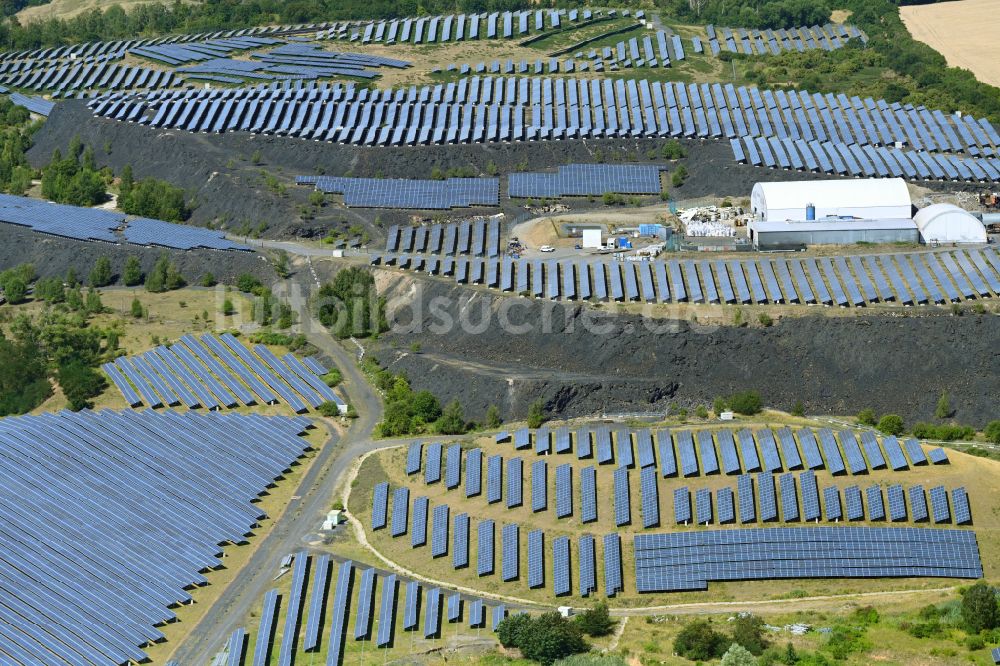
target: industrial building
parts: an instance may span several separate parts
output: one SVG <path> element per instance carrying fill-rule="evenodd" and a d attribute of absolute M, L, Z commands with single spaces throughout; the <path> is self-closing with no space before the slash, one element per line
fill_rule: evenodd
<path fill-rule="evenodd" d="M 905 180 L 898 178 L 860 179 L 773 182 L 761 182 L 754 185 L 751 195 L 751 210 L 756 221 L 795 221 L 822 220 L 829 217 L 874 220 L 910 219 L 913 213 L 911 200 Z"/>
<path fill-rule="evenodd" d="M 766 250 L 797 249 L 807 245 L 819 245 L 824 244 L 847 245 L 863 242 L 876 244 L 901 242 L 918 243 L 921 238 L 917 226 L 912 219 L 879 219 L 875 220 L 830 218 L 826 220 L 808 221 L 750 221 L 748 225 L 749 240 L 756 249 Z"/>
<path fill-rule="evenodd" d="M 914 222 L 919 230 L 922 242 L 929 244 L 982 244 L 987 242 L 987 236 L 986 229 L 982 221 L 968 212 L 957 206 L 947 203 L 940 203 L 931 205 L 919 210 L 914 217 Z"/>

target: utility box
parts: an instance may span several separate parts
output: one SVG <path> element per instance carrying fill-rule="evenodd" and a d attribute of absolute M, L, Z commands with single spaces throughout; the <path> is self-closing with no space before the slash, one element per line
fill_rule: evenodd
<path fill-rule="evenodd" d="M 600 229 L 583 229 L 582 234 L 582 248 L 591 248 L 598 249 L 602 247 L 602 233 Z"/>
<path fill-rule="evenodd" d="M 719 416 L 720 420 L 727 421 L 734 421 L 734 412 L 730 411 L 723 411 Z"/>

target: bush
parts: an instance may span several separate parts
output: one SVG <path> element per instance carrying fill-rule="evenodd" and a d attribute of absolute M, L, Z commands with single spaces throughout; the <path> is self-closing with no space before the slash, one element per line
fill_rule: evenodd
<path fill-rule="evenodd" d="M 857 418 L 858 422 L 861 424 L 873 427 L 877 425 L 877 417 L 875 411 L 870 408 L 865 408 L 858 413 Z"/>
<path fill-rule="evenodd" d="M 556 612 L 549 612 L 535 617 L 522 614 L 509 617 L 503 620 L 498 627 L 498 638 L 504 647 L 517 647 L 524 657 L 548 666 L 560 659 L 586 651 L 588 647 L 579 630 L 574 624 Z"/>
<path fill-rule="evenodd" d="M 126 286 L 136 286 L 142 282 L 142 276 L 141 267 L 138 258 L 134 256 L 130 256 L 126 261 L 122 275 L 123 281 Z"/>
<path fill-rule="evenodd" d="M 939 620 L 935 619 L 924 622 L 910 624 L 903 626 L 906 632 L 916 638 L 931 638 L 939 636 L 942 632 L 943 628 Z"/>
<path fill-rule="evenodd" d="M 221 313 L 225 316 L 231 316 L 236 313 L 236 309 L 231 299 L 226 298 L 222 306 Z"/>
<path fill-rule="evenodd" d="M 134 298 L 131 304 L 131 314 L 133 318 L 139 319 L 144 316 L 144 310 L 141 302 L 138 298 Z"/>
<path fill-rule="evenodd" d="M 545 421 L 544 404 L 540 398 L 530 405 L 527 420 L 527 424 L 529 428 L 538 429 Z"/>
<path fill-rule="evenodd" d="M 769 327 L 773 325 L 773 320 L 767 313 L 761 312 L 758 316 L 758 320 L 760 324 L 764 327 Z"/>
<path fill-rule="evenodd" d="M 594 637 L 600 637 L 610 634 L 617 623 L 610 616 L 607 604 L 603 602 L 598 602 L 594 607 L 583 612 L 575 617 L 574 621 L 582 633 Z"/>
<path fill-rule="evenodd" d="M 384 316 L 385 302 L 383 298 L 377 296 L 373 277 L 370 272 L 358 267 L 350 267 L 339 271 L 332 282 L 322 285 L 313 301 L 312 307 L 318 319 L 337 338 L 372 336 L 389 328 Z"/>
<path fill-rule="evenodd" d="M 733 643 L 722 657 L 721 666 L 756 666 L 759 662 L 754 655 L 744 647 L 737 643 Z"/>
<path fill-rule="evenodd" d="M 117 207 L 129 214 L 173 222 L 183 222 L 191 216 L 191 209 L 185 199 L 185 190 L 174 186 L 167 181 L 149 178 L 136 182 L 131 181 L 131 169 L 127 165 L 128 180 L 123 173 Z"/>
<path fill-rule="evenodd" d="M 11 304 L 18 304 L 26 301 L 28 285 L 22 277 L 15 275 L 10 277 L 3 282 L 3 289 L 6 300 Z"/>
<path fill-rule="evenodd" d="M 425 423 L 430 423 L 436 420 L 442 416 L 442 408 L 437 398 L 430 392 L 426 390 L 422 390 L 413 394 L 411 403 L 414 416 L 420 418 Z"/>
<path fill-rule="evenodd" d="M 342 381 L 342 375 L 338 368 L 333 368 L 320 378 L 330 387 L 334 387 Z"/>
<path fill-rule="evenodd" d="M 674 650 L 677 654 L 690 660 L 707 660 L 719 657 L 724 653 L 726 646 L 726 639 L 720 632 L 716 631 L 711 623 L 706 620 L 694 620 L 683 627 L 674 640 Z"/>
<path fill-rule="evenodd" d="M 495 405 L 491 405 L 487 410 L 485 418 L 485 424 L 487 428 L 494 429 L 499 427 L 502 423 L 502 421 L 499 410 Z"/>
<path fill-rule="evenodd" d="M 263 286 L 260 280 L 253 275 L 248 273 L 243 273 L 238 276 L 236 282 L 236 286 L 238 290 L 247 293 L 254 293 Z"/>
<path fill-rule="evenodd" d="M 674 171 L 671 177 L 671 182 L 674 187 L 680 187 L 685 181 L 688 174 L 686 167 L 683 165 L 679 165 Z"/>
<path fill-rule="evenodd" d="M 728 401 L 729 406 L 734 412 L 744 415 L 753 415 L 759 413 L 762 407 L 762 400 L 760 394 L 755 391 L 744 391 L 732 395 Z"/>
<path fill-rule="evenodd" d="M 447 405 L 442 412 L 440 417 L 436 422 L 436 428 L 439 433 L 444 434 L 462 434 L 467 430 L 461 403 L 456 399 Z"/>
<path fill-rule="evenodd" d="M 975 430 L 970 426 L 965 426 L 954 424 L 935 424 L 920 422 L 913 426 L 913 435 L 920 439 L 927 439 L 943 441 L 953 441 L 966 439 L 970 439 L 975 435 Z"/>
<path fill-rule="evenodd" d="M 92 407 L 91 398 L 100 394 L 107 385 L 102 375 L 79 361 L 73 361 L 60 367 L 58 373 L 58 380 L 64 394 L 69 402 L 70 409 L 74 411 Z"/>
<path fill-rule="evenodd" d="M 102 256 L 97 259 L 94 267 L 91 272 L 89 278 L 90 285 L 94 287 L 102 287 L 110 284 L 112 277 L 112 273 L 110 261 L 106 256 Z"/>
<path fill-rule="evenodd" d="M 318 406 L 317 409 L 322 416 L 327 417 L 335 417 L 340 415 L 340 411 L 337 403 L 330 401 L 325 401 Z"/>
<path fill-rule="evenodd" d="M 984 630 L 991 630 L 1000 626 L 1000 610 L 998 606 L 996 592 L 993 588 L 982 582 L 977 582 L 962 593 L 961 613 L 962 623 L 968 632 L 976 634 Z"/>
<path fill-rule="evenodd" d="M 768 645 L 764 635 L 764 623 L 762 619 L 754 615 L 748 613 L 739 615 L 732 621 L 732 638 L 733 642 L 744 648 L 754 655 L 760 655 Z"/>
<path fill-rule="evenodd" d="M 804 416 L 805 412 L 804 404 L 799 399 L 793 406 L 790 412 L 791 415 L 799 417 Z"/>
<path fill-rule="evenodd" d="M 167 253 L 162 253 L 150 273 L 146 276 L 145 287 L 150 292 L 157 293 L 180 288 L 185 286 L 186 282 L 182 276 L 174 263 L 170 261 Z"/>
<path fill-rule="evenodd" d="M 940 397 L 936 406 L 935 413 L 935 418 L 942 420 L 951 416 L 953 412 L 947 392 L 943 392 Z"/>
<path fill-rule="evenodd" d="M 871 648 L 870 644 L 866 639 L 863 631 L 856 628 L 837 625 L 832 630 L 826 643 L 825 647 L 835 659 L 846 659 L 851 653 L 864 652 Z"/>
<path fill-rule="evenodd" d="M 990 442 L 996 444 L 1000 444 L 1000 420 L 993 420 L 986 425 L 984 432 L 986 439 Z"/>
<path fill-rule="evenodd" d="M 898 415 L 894 414 L 886 414 L 880 418 L 876 427 L 883 434 L 896 436 L 902 434 L 904 430 L 904 426 L 902 418 Z"/>
<path fill-rule="evenodd" d="M 588 653 L 586 654 L 578 654 L 567 657 L 554 662 L 554 666 L 627 666 L 623 658 L 617 655 L 605 654 Z"/>
<path fill-rule="evenodd" d="M 716 397 L 713 402 L 713 412 L 718 415 L 727 410 L 727 404 L 724 398 L 720 397 Z"/>

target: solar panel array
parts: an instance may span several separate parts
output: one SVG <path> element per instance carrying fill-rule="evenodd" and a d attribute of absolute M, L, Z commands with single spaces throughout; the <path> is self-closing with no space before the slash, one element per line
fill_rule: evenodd
<path fill-rule="evenodd" d="M 186 250 L 194 249 L 234 250 L 250 251 L 249 246 L 227 240 L 224 232 L 210 229 L 179 224 L 146 218 L 131 218 L 124 229 L 124 238 L 126 242 L 138 245 L 152 246 Z"/>
<path fill-rule="evenodd" d="M 471 257 L 458 259 L 389 254 L 373 254 L 370 262 L 454 278 L 460 284 L 480 284 L 510 293 L 528 292 L 532 297 L 566 301 L 606 301 L 651 303 L 817 304 L 859 307 L 871 303 L 893 302 L 904 306 L 946 302 L 943 295 L 929 297 L 926 290 L 929 272 L 901 276 L 896 266 L 915 265 L 927 271 L 935 264 L 934 276 L 961 301 L 1000 295 L 1000 255 L 992 248 L 848 257 L 821 265 L 813 259 L 780 258 L 719 261 L 654 260 L 634 262 L 607 262 L 591 258 L 549 260 Z M 767 287 L 761 277 L 776 274 L 783 277 Z M 883 287 L 877 292 L 869 286 L 872 280 Z M 733 284 L 742 285 L 740 289 L 719 287 Z"/>
<path fill-rule="evenodd" d="M 533 530 L 528 533 L 528 587 L 532 589 L 545 586 L 544 545 L 544 534 L 542 530 Z"/>
<path fill-rule="evenodd" d="M 187 588 L 209 582 L 201 572 L 221 567 L 222 542 L 241 543 L 265 514 L 253 503 L 309 446 L 300 436 L 307 423 L 296 418 L 144 411 L 85 411 L 0 419 L 0 467 L 3 471 L 2 523 L 14 536 L 5 542 L 3 596 L 5 639 L 0 649 L 8 661 L 23 663 L 49 662 L 114 664 L 147 659 L 139 646 L 164 638 L 158 626 L 176 618 L 170 606 L 191 601 Z"/>
<path fill-rule="evenodd" d="M 445 180 L 428 180 L 319 176 L 315 177 L 297 177 L 298 184 L 313 184 L 317 191 L 342 195 L 345 205 L 349 207 L 380 208 L 446 209 L 457 207 L 482 206 L 495 206 L 499 204 L 499 178 L 449 178 Z"/>
<path fill-rule="evenodd" d="M 873 145 L 787 138 L 759 137 L 757 139 L 733 138 L 730 144 L 735 161 L 753 166 L 861 177 L 897 177 L 913 180 L 944 181 L 995 182 L 1000 176 L 1000 159 L 993 157 L 963 158 L 945 154 Z"/>
<path fill-rule="evenodd" d="M 621 538 L 618 533 L 604 535 L 604 556 L 605 594 L 610 597 L 624 590 L 621 548 Z"/>
<path fill-rule="evenodd" d="M 572 164 L 559 167 L 556 173 L 511 173 L 508 178 L 508 193 L 511 198 L 555 198 L 565 196 L 599 196 L 609 192 L 624 194 L 659 194 L 662 189 L 660 174 L 661 167 L 636 164 Z"/>
<path fill-rule="evenodd" d="M 29 112 L 46 117 L 50 114 L 55 105 L 55 103 L 38 96 L 27 96 L 16 92 L 9 95 L 9 99 L 14 104 L 26 108 Z"/>
<path fill-rule="evenodd" d="M 614 471 L 614 504 L 615 522 L 616 526 L 621 526 L 631 524 L 630 493 L 628 473 L 628 468 L 620 467 Z"/>
<path fill-rule="evenodd" d="M 615 136 L 640 136 L 730 139 L 761 136 L 773 159 L 769 138 L 774 138 L 790 168 L 800 168 L 784 150 L 784 140 L 876 147 L 900 144 L 914 151 L 919 160 L 927 153 L 967 153 L 973 159 L 953 164 L 954 178 L 965 177 L 966 169 L 978 174 L 992 168 L 1000 137 L 987 120 L 949 114 L 919 106 L 842 95 L 764 90 L 723 84 L 688 84 L 632 79 L 578 79 L 558 77 L 474 77 L 451 83 L 405 89 L 373 90 L 353 84 L 310 84 L 243 88 L 106 94 L 89 102 L 96 115 L 159 127 L 198 131 L 246 131 L 362 145 L 409 145 L 522 141 Z M 823 164 L 811 150 L 809 160 L 797 148 L 794 152 L 806 167 L 819 169 Z M 765 145 L 740 142 L 732 145 L 753 153 Z M 829 164 L 846 163 L 838 150 L 837 160 L 823 149 Z"/>
<path fill-rule="evenodd" d="M 253 59 L 217 57 L 177 68 L 174 73 L 185 79 L 198 79 L 233 84 L 244 84 L 247 79 L 252 82 L 265 81 L 312 81 L 316 79 L 347 76 L 371 80 L 380 74 L 376 70 L 381 67 L 402 68 L 410 66 L 409 62 L 373 55 L 327 51 L 314 44 L 287 43 L 265 52 L 256 52 L 249 54 Z"/>
<path fill-rule="evenodd" d="M 639 534 L 634 539 L 636 588 L 640 593 L 707 589 L 709 581 L 762 580 L 794 578 L 942 577 L 959 578 L 980 578 L 983 574 L 975 532 L 951 529 L 880 527 L 795 527 L 786 528 L 731 529 L 722 531 L 703 531 L 668 534 Z"/>
<path fill-rule="evenodd" d="M 769 29 L 764 30 L 707 26 L 708 45 L 712 54 L 717 56 L 723 49 L 731 53 L 754 56 L 759 55 L 777 55 L 785 51 L 803 52 L 809 50 L 820 49 L 828 52 L 846 46 L 849 41 L 855 38 L 867 44 L 867 37 L 856 26 L 830 23 L 823 26 L 799 27 L 773 30 Z"/>
<path fill-rule="evenodd" d="M 500 222 L 496 219 L 490 219 L 444 224 L 433 224 L 414 228 L 392 225 L 387 230 L 385 252 L 420 253 L 496 257 L 500 255 Z"/>

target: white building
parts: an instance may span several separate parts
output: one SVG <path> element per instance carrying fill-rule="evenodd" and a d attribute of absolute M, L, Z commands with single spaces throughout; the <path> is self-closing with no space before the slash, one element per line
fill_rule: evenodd
<path fill-rule="evenodd" d="M 982 222 L 974 216 L 957 206 L 947 203 L 938 203 L 926 207 L 918 211 L 913 219 L 920 233 L 922 242 L 929 244 L 974 244 L 987 242 L 986 230 Z"/>
<path fill-rule="evenodd" d="M 870 220 L 889 219 L 910 219 L 912 206 L 909 193 L 905 181 L 899 177 L 879 179 L 853 179 L 777 182 L 761 182 L 754 185 L 751 195 L 751 209 L 756 220 L 764 221 L 809 220 L 823 221 L 827 218 L 853 218 Z"/>

